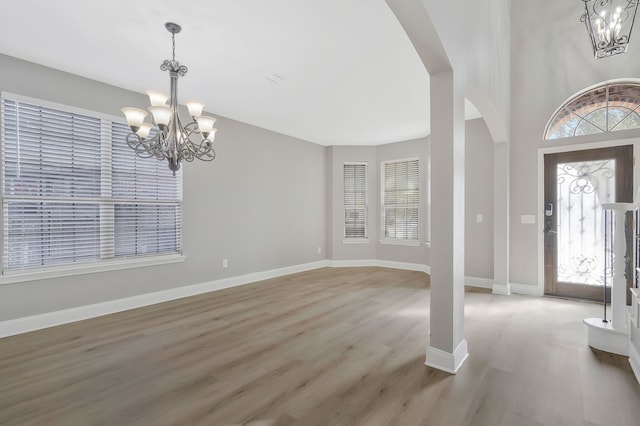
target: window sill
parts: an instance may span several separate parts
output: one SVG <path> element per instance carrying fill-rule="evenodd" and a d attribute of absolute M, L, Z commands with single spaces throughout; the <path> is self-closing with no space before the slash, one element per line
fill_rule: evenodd
<path fill-rule="evenodd" d="M 97 264 L 70 265 L 66 265 L 58 267 L 44 268 L 36 270 L 10 272 L 0 277 L 0 284 L 10 284 L 28 281 L 41 280 L 69 276 L 94 273 L 133 268 L 184 262 L 187 256 L 176 254 L 171 255 L 155 256 L 142 258 L 122 259 L 101 262 Z"/>
<path fill-rule="evenodd" d="M 367 238 L 355 238 L 353 239 L 343 239 L 343 244 L 366 244 L 370 242 L 371 241 Z"/>
<path fill-rule="evenodd" d="M 380 244 L 389 245 L 410 246 L 416 247 L 420 246 L 420 242 L 417 240 L 411 240 L 389 239 L 381 239 L 383 240 L 379 240 Z"/>

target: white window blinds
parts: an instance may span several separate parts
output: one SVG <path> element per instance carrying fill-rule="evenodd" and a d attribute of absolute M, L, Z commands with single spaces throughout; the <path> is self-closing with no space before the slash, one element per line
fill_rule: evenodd
<path fill-rule="evenodd" d="M 159 161 L 154 158 L 141 158 L 135 155 L 124 141 L 129 129 L 127 125 L 122 123 L 112 123 L 112 142 L 112 188 L 114 201 L 115 257 L 143 255 L 176 253 L 181 251 L 181 205 L 182 195 L 181 172 L 174 177 L 168 167 L 166 161 Z"/>
<path fill-rule="evenodd" d="M 385 239 L 406 240 L 418 240 L 418 218 L 419 196 L 419 162 L 417 158 L 407 160 L 384 162 L 382 166 L 383 177 L 382 182 L 382 234 Z"/>
<path fill-rule="evenodd" d="M 180 253 L 181 174 L 174 179 L 165 163 L 152 159 L 139 159 L 124 141 L 126 125 L 95 116 L 4 97 L 2 101 L 2 141 L 3 273 L 54 266 L 107 261 L 120 257 L 174 253 Z"/>
<path fill-rule="evenodd" d="M 345 222 L 344 235 L 346 239 L 367 239 L 367 215 L 367 163 L 345 163 L 343 168 L 344 172 L 344 200 Z"/>

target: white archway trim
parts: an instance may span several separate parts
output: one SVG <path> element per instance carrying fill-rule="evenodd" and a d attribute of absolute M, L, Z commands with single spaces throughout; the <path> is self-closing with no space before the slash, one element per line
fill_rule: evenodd
<path fill-rule="evenodd" d="M 423 5 L 419 0 L 386 0 L 386 2 L 404 29 L 430 76 L 443 72 L 450 71 L 452 67 L 447 55 L 434 26 Z"/>
<path fill-rule="evenodd" d="M 484 91 L 475 87 L 467 86 L 465 88 L 465 97 L 475 106 L 482 116 L 488 128 L 494 142 L 496 143 L 509 142 L 509 137 L 508 126 L 506 125 L 507 121 L 505 117 L 502 117 L 495 105 L 489 98 Z"/>

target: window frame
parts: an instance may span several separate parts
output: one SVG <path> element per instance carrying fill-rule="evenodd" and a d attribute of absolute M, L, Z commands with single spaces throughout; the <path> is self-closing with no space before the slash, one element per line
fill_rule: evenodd
<path fill-rule="evenodd" d="M 343 243 L 347 244 L 369 243 L 369 207 L 368 180 L 369 178 L 368 171 L 369 173 L 368 162 L 344 162 L 342 167 L 343 175 Z M 345 166 L 351 166 L 364 166 L 365 170 L 365 186 L 364 190 L 365 196 L 365 205 L 359 205 L 355 204 L 352 206 L 347 206 L 345 203 L 344 196 L 345 192 L 344 179 Z M 364 229 L 365 237 L 347 237 L 347 230 L 346 215 L 347 209 L 355 209 L 353 208 L 364 209 L 365 213 L 364 220 Z"/>
<path fill-rule="evenodd" d="M 97 261 L 93 261 L 11 270 L 6 270 L 4 255 L 6 249 L 5 244 L 7 240 L 5 225 L 5 210 L 3 206 L 0 210 L 0 219 L 2 223 L 2 232 L 0 232 L 0 246 L 3 258 L 0 267 L 0 285 L 29 281 L 84 274 L 183 262 L 187 258 L 183 253 L 182 241 L 183 237 L 183 214 L 180 212 L 178 243 L 180 251 L 176 253 L 150 254 L 122 257 L 103 258 Z M 111 145 L 112 141 L 111 128 L 113 122 L 124 123 L 122 118 L 108 114 L 40 99 L 25 96 L 4 91 L 0 91 L 0 147 L 0 165 L 3 169 L 2 176 L 4 178 L 4 147 L 5 135 L 4 116 L 5 100 L 32 104 L 46 108 L 95 118 L 100 120 L 101 134 L 101 156 L 109 155 L 109 166 L 102 165 L 102 171 L 104 175 L 101 182 L 101 187 L 111 183 Z M 183 211 L 183 198 L 182 194 L 183 184 L 181 175 L 179 200 L 174 203 Z M 101 209 L 106 206 L 103 202 L 109 199 L 115 204 L 116 199 L 105 197 L 102 190 L 98 202 Z M 0 200 L 4 207 L 5 199 L 17 199 L 13 197 L 6 197 L 4 191 L 4 180 L 0 189 Z M 106 234 L 111 234 L 111 239 L 115 238 L 115 228 Z M 101 229 L 101 243 L 104 229 Z M 159 199 L 158 204 L 164 203 Z M 136 155 L 132 150 L 131 154 Z"/>
<path fill-rule="evenodd" d="M 380 238 L 379 242 L 382 244 L 409 246 L 420 246 L 420 222 L 421 200 L 421 185 L 422 187 L 421 172 L 422 169 L 419 157 L 405 158 L 381 161 L 380 172 Z M 400 163 L 407 163 L 416 161 L 418 166 L 417 181 L 417 200 L 415 204 L 396 207 L 408 209 L 413 208 L 417 209 L 416 239 L 400 238 L 394 238 L 386 237 L 386 209 L 398 205 L 394 204 L 390 205 L 385 204 L 385 182 L 386 184 L 385 166 L 389 164 Z"/>
<path fill-rule="evenodd" d="M 638 131 L 640 126 L 625 129 L 617 127 L 635 116 L 636 121 L 640 121 L 640 81 L 631 79 L 619 79 L 603 82 L 586 88 L 568 98 L 556 109 L 547 122 L 542 138 L 548 142 L 559 141 L 564 139 L 596 135 L 607 135 L 615 132 Z M 621 111 L 627 110 L 623 118 L 611 125 L 609 121 L 610 111 Z M 598 112 L 604 112 L 604 128 L 588 117 Z M 616 92 L 612 93 L 612 88 L 624 87 L 636 92 L 624 96 L 620 99 L 620 94 Z M 576 124 L 570 129 L 570 134 L 553 136 L 566 125 L 573 122 Z M 584 125 L 588 125 L 599 130 L 594 132 L 580 132 Z"/>

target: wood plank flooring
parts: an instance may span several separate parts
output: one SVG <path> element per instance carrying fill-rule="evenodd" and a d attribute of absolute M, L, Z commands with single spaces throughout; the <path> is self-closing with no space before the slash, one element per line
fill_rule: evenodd
<path fill-rule="evenodd" d="M 478 292 L 466 292 L 465 314 L 470 356 L 457 375 L 451 375 L 423 366 L 428 333 L 429 287 L 427 274 L 381 268 L 325 268 L 7 338 L 0 340 L 0 425 L 306 425 L 596 425 L 640 425 L 640 389 L 625 358 L 589 349 L 581 319 L 600 315 L 599 305 L 557 299 L 516 296 L 504 297 Z"/>

